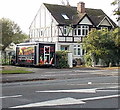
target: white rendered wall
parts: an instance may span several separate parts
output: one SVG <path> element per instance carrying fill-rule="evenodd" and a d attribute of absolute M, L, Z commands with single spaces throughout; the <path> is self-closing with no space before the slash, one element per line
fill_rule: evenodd
<path fill-rule="evenodd" d="M 55 19 L 51 16 L 51 14 L 44 5 L 41 5 L 41 6 L 34 19 L 32 23 L 31 22 L 30 31 L 30 41 L 45 41 L 52 42 L 53 40 L 52 36 L 53 37 L 57 37 L 58 33 L 58 29 L 56 25 L 57 25 L 57 23 Z M 55 39 L 57 38 L 54 38 L 54 41 L 56 41 Z"/>

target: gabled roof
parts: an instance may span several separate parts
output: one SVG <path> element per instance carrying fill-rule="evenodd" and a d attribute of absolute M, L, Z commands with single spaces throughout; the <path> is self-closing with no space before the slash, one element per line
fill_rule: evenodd
<path fill-rule="evenodd" d="M 76 12 L 75 9 L 70 7 L 71 6 L 68 6 L 56 5 L 48 4 L 44 3 L 45 7 L 48 9 L 51 14 L 56 20 L 59 24 L 68 24 L 72 23 L 73 19 L 72 21 L 73 18 L 72 17 L 77 14 L 77 10 Z M 62 17 L 62 14 L 66 14 L 67 15 L 69 19 L 67 20 Z"/>
<path fill-rule="evenodd" d="M 52 4 L 48 4 L 44 3 L 45 7 L 48 9 L 51 14 L 60 25 L 68 24 L 72 24 L 74 25 L 78 24 L 79 21 L 86 15 L 87 15 L 93 24 L 94 26 L 98 26 L 100 22 L 104 19 L 105 16 L 107 16 L 101 9 L 96 9 L 86 8 L 86 13 L 81 13 L 77 12 L 77 7 L 68 6 L 58 5 Z M 70 19 L 63 19 L 65 18 L 61 15 L 64 14 Z M 117 25 L 115 24 L 108 16 L 108 19 L 110 19 L 111 23 L 115 26 Z"/>

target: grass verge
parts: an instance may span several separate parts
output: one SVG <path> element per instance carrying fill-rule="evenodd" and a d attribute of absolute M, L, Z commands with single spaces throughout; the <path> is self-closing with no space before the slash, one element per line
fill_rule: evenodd
<path fill-rule="evenodd" d="M 2 74 L 23 74 L 30 73 L 34 73 L 32 71 L 22 70 L 2 70 Z"/>

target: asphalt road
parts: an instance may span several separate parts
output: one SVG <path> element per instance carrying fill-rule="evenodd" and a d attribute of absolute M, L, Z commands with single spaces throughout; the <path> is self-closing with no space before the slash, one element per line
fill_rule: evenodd
<path fill-rule="evenodd" d="M 115 70 L 103 70 L 105 71 L 99 70 L 95 70 L 81 69 L 83 70 L 75 69 L 66 69 L 62 70 L 54 69 L 41 69 L 37 68 L 36 71 L 35 77 L 51 78 L 51 77 L 56 79 L 52 80 L 44 80 L 21 82 L 7 83 L 3 83 L 2 88 L 2 97 L 0 97 L 2 100 L 2 108 L 24 108 L 28 110 L 28 108 L 37 108 L 35 107 L 42 108 L 92 108 L 115 108 L 119 108 L 118 101 L 119 97 L 118 90 L 118 80 L 117 71 Z M 10 75 L 9 78 L 11 78 Z"/>
<path fill-rule="evenodd" d="M 117 76 L 118 74 L 118 70 L 102 70 L 95 68 L 97 69 L 93 68 L 95 69 L 91 68 L 81 68 L 65 69 L 61 69 L 45 68 L 26 68 L 29 70 L 34 72 L 35 73 L 25 74 L 6 74 L 2 75 L 2 81 L 3 83 L 10 82 L 17 82 L 26 81 L 30 81 L 35 80 L 33 81 L 42 80 L 51 80 L 60 79 L 58 80 L 65 79 L 72 79 L 81 78 L 88 77 L 88 78 L 92 77 L 111 76 Z"/>

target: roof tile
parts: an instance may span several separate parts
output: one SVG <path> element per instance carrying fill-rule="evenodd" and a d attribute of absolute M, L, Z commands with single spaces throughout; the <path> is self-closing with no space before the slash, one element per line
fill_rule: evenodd
<path fill-rule="evenodd" d="M 48 4 L 44 3 L 44 4 L 51 14 L 56 20 L 60 25 L 67 25 L 71 24 L 76 25 L 85 15 L 85 14 L 89 15 L 88 16 L 96 27 L 102 20 L 105 16 L 107 16 L 101 9 L 97 9 L 85 8 L 86 9 L 86 13 L 85 13 L 81 13 L 77 12 L 77 7 L 68 6 L 58 5 Z M 70 19 L 64 19 L 62 16 L 62 14 L 66 14 L 69 18 Z M 113 24 L 114 25 L 116 24 L 108 17 Z"/>

